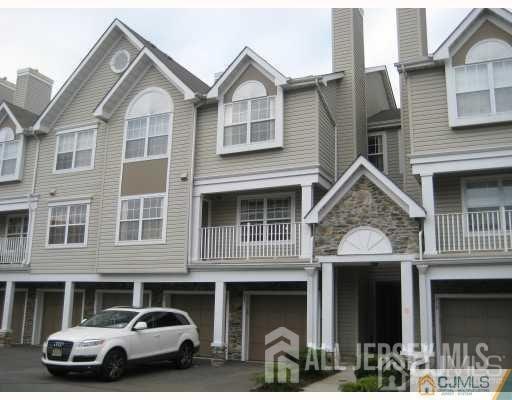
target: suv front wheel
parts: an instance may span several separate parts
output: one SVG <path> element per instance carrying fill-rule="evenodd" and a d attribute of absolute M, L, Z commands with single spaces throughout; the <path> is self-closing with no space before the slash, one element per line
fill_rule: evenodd
<path fill-rule="evenodd" d="M 119 379 L 124 375 L 126 368 L 127 360 L 126 362 L 126 357 L 123 351 L 119 349 L 113 349 L 107 353 L 99 370 L 99 375 L 102 380 L 109 381 L 115 381 Z"/>
<path fill-rule="evenodd" d="M 185 369 L 190 368 L 193 362 L 193 351 L 194 351 L 192 343 L 188 342 L 184 342 L 180 347 L 176 358 L 176 364 L 178 369 Z"/>

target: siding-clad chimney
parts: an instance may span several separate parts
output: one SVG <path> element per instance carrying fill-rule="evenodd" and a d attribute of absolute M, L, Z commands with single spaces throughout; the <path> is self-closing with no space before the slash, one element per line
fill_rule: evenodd
<path fill-rule="evenodd" d="M 428 55 L 427 42 L 426 17 L 425 9 L 419 8 L 397 8 L 397 15 L 398 44 L 399 50 L 399 62 L 405 62 L 426 57 Z"/>
<path fill-rule="evenodd" d="M 40 73 L 37 69 L 27 68 L 18 70 L 17 76 L 16 89 L 14 96 L 14 104 L 28 110 L 36 114 L 40 114 L 44 109 L 50 100 L 53 80 Z"/>
<path fill-rule="evenodd" d="M 12 83 L 8 81 L 6 77 L 2 78 L 0 78 L 0 103 L 3 101 L 13 102 L 16 86 Z"/>
<path fill-rule="evenodd" d="M 366 107 L 364 49 L 363 13 L 361 9 L 342 8 L 344 9 L 332 9 L 332 43 L 333 71 L 344 71 L 344 77 L 340 81 L 337 88 L 336 109 L 336 117 L 338 136 L 338 177 L 350 165 L 358 154 L 367 154 Z"/>

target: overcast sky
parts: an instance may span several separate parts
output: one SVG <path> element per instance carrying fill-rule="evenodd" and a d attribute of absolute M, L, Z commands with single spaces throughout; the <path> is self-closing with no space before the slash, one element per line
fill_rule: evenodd
<path fill-rule="evenodd" d="M 14 83 L 17 69 L 29 66 L 37 69 L 55 80 L 54 93 L 63 83 L 114 18 L 118 17 L 209 84 L 213 81 L 214 72 L 223 71 L 245 45 L 250 46 L 285 75 L 292 77 L 331 72 L 331 46 L 330 9 L 324 9 L 111 9 L 31 9 L 16 10 L 2 9 L 0 13 L 0 47 L 2 54 L 0 65 L 0 77 L 5 76 Z M 387 65 L 398 102 L 398 75 L 393 64 L 397 59 L 397 49 L 395 9 L 365 9 L 365 42 L 366 66 Z M 466 9 L 428 9 L 427 16 L 429 51 L 433 51 L 470 10 Z"/>

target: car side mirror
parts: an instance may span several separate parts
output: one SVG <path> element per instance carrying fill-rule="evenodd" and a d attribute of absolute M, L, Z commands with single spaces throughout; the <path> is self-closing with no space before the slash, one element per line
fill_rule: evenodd
<path fill-rule="evenodd" d="M 133 329 L 133 330 L 138 331 L 144 330 L 147 329 L 147 323 L 142 321 L 140 321 L 136 323 Z"/>

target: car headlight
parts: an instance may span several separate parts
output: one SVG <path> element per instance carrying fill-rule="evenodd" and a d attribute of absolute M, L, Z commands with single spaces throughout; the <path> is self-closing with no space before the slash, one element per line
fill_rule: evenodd
<path fill-rule="evenodd" d="M 98 346 L 103 344 L 105 340 L 101 339 L 88 339 L 78 343 L 78 347 L 91 347 Z"/>

